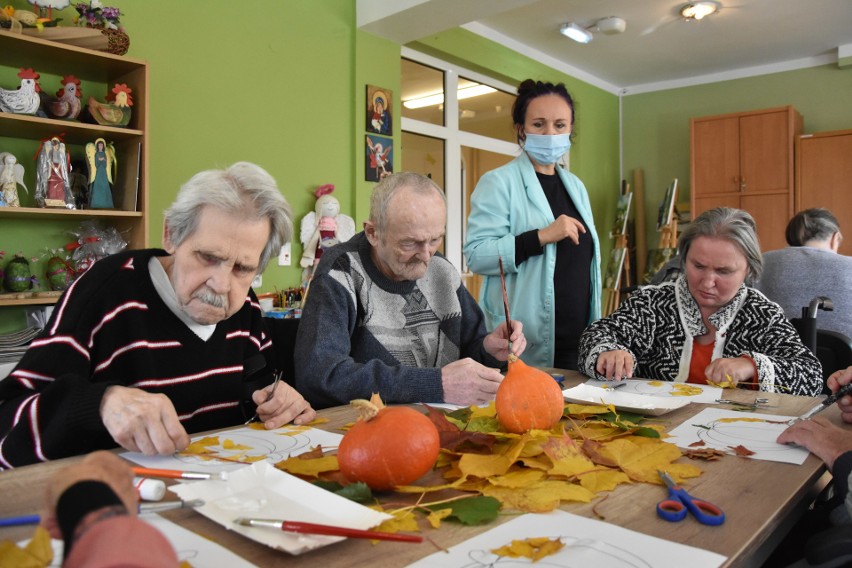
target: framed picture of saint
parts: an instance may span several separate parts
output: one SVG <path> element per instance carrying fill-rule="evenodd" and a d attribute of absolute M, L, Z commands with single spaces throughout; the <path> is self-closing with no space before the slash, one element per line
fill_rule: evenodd
<path fill-rule="evenodd" d="M 371 85 L 367 85 L 366 103 L 367 107 L 366 112 L 366 131 L 390 136 L 393 132 L 392 123 L 392 91 Z"/>
<path fill-rule="evenodd" d="M 365 158 L 365 177 L 366 181 L 377 182 L 388 175 L 393 172 L 393 139 L 369 134 L 366 135 Z"/>

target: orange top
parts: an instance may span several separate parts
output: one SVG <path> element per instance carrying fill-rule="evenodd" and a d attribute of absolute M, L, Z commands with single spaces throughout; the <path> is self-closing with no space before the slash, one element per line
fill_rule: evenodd
<path fill-rule="evenodd" d="M 714 346 L 714 342 L 707 344 L 701 344 L 694 341 L 692 347 L 692 354 L 687 382 L 697 384 L 707 384 L 705 369 L 710 364 Z"/>

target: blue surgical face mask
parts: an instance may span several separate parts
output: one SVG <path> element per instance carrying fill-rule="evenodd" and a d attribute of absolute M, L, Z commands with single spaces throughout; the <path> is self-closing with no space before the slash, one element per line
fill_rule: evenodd
<path fill-rule="evenodd" d="M 570 149 L 571 145 L 570 136 L 567 134 L 549 135 L 527 134 L 524 143 L 524 149 L 537 163 L 545 165 L 553 164 Z"/>

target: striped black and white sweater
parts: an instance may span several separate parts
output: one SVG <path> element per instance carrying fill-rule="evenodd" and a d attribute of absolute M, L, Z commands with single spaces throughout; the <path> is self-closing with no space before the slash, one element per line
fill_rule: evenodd
<path fill-rule="evenodd" d="M 682 274 L 677 281 L 655 286 L 644 286 L 634 293 L 611 314 L 591 324 L 582 335 L 579 356 L 581 371 L 594 377 L 597 358 L 602 352 L 617 349 L 629 352 L 635 360 L 634 376 L 649 379 L 683 382 L 687 379 L 692 352 L 693 337 L 707 333 L 698 306 L 689 292 L 686 277 Z M 821 392 L 823 384 L 821 365 L 815 356 L 804 345 L 779 306 L 754 289 L 742 285 L 732 301 L 709 317 L 717 330 L 712 358 L 749 356 L 756 363 L 760 391 L 816 396 Z"/>
<path fill-rule="evenodd" d="M 263 329 L 262 312 L 251 290 L 239 312 L 219 323 L 210 339 L 203 341 L 166 306 L 155 289 L 148 268 L 150 258 L 168 254 L 158 249 L 122 252 L 98 261 L 61 296 L 44 331 L 35 339 L 9 377 L 0 382 L 0 468 L 8 468 L 117 446 L 100 420 L 100 402 L 108 386 L 119 385 L 167 395 L 172 402 L 185 429 L 190 433 L 236 425 L 245 419 L 241 403 L 247 396 L 243 367 L 266 369 L 265 354 L 272 346 Z"/>

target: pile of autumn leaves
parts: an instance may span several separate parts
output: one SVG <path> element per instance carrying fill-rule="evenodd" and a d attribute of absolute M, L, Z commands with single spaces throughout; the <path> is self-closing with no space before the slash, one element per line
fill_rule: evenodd
<path fill-rule="evenodd" d="M 441 473 L 441 482 L 429 485 L 397 487 L 396 492 L 421 494 L 416 505 L 387 510 L 395 518 L 379 527 L 385 531 L 419 530 L 413 511 L 423 511 L 431 525 L 437 528 L 443 518 L 451 517 L 466 524 L 479 524 L 493 520 L 501 509 L 537 513 L 552 511 L 565 502 L 590 503 L 599 493 L 610 491 L 622 483 L 642 482 L 660 484 L 659 470 L 665 470 L 677 481 L 698 476 L 702 471 L 690 463 L 673 463 L 683 456 L 678 447 L 663 440 L 664 424 L 651 423 L 639 415 L 618 414 L 614 407 L 566 404 L 563 419 L 550 430 L 532 430 L 523 434 L 501 432 L 493 403 L 489 406 L 466 408 L 448 413 L 427 406 L 428 415 L 439 430 L 442 450 L 434 469 Z M 336 456 L 316 448 L 311 452 L 279 462 L 276 467 L 362 502 L 370 502 L 373 498 L 364 484 L 341 485 Z M 426 503 L 426 494 L 454 489 L 467 494 Z"/>

